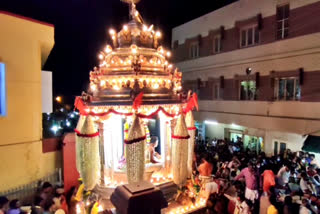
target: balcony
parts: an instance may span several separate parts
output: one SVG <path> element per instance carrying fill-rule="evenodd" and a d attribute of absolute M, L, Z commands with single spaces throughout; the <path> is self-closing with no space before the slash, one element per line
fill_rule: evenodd
<path fill-rule="evenodd" d="M 199 120 L 215 120 L 221 123 L 229 124 L 234 123 L 244 126 L 253 128 L 280 131 L 303 134 L 308 134 L 320 131 L 320 103 L 310 102 L 288 101 L 269 102 L 261 101 L 199 101 L 199 112 L 195 114 L 195 118 Z"/>

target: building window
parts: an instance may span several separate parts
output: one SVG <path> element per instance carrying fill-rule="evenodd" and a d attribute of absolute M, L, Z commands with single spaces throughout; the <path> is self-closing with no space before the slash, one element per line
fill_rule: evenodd
<path fill-rule="evenodd" d="M 241 29 L 240 40 L 240 46 L 243 47 L 251 46 L 259 43 L 260 39 L 260 33 L 258 27 L 258 26 L 254 25 L 256 26 L 252 26 Z"/>
<path fill-rule="evenodd" d="M 5 65 L 4 63 L 0 63 L 0 116 L 6 116 L 7 114 L 7 105 L 6 88 L 6 76 Z"/>
<path fill-rule="evenodd" d="M 198 58 L 199 56 L 199 44 L 197 41 L 196 43 L 192 43 L 190 46 L 190 58 Z"/>
<path fill-rule="evenodd" d="M 214 100 L 219 100 L 220 98 L 220 85 L 218 84 L 214 84 L 213 86 L 213 90 Z"/>
<path fill-rule="evenodd" d="M 288 37 L 289 33 L 289 12 L 290 14 L 289 4 L 288 4 L 281 6 L 277 7 L 276 17 L 277 19 L 277 39 L 283 39 Z"/>
<path fill-rule="evenodd" d="M 276 100 L 300 100 L 301 94 L 301 89 L 298 77 L 287 77 L 285 78 L 276 78 L 275 81 L 275 96 Z"/>
<path fill-rule="evenodd" d="M 221 38 L 220 34 L 219 36 L 214 37 L 214 52 L 216 53 L 220 53 L 222 49 Z"/>
<path fill-rule="evenodd" d="M 287 143 L 278 141 L 279 140 L 274 140 L 273 146 L 274 148 L 274 155 L 283 154 L 284 154 L 284 153 L 287 148 Z"/>
<path fill-rule="evenodd" d="M 241 81 L 240 88 L 240 100 L 256 100 L 256 95 L 257 97 L 256 90 L 256 81 L 255 81 L 249 80 L 251 81 Z"/>

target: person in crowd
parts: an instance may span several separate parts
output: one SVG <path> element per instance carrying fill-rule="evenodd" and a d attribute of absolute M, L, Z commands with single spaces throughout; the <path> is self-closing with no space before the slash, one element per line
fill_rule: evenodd
<path fill-rule="evenodd" d="M 261 176 L 262 176 L 262 179 L 260 180 L 261 185 L 262 183 L 264 184 L 260 186 L 264 187 L 263 188 L 263 192 L 268 192 L 270 188 L 270 187 L 275 186 L 276 182 L 275 184 L 275 176 L 272 170 L 271 170 L 269 165 L 268 164 L 265 168 L 265 169 Z"/>
<path fill-rule="evenodd" d="M 224 194 L 225 197 L 231 201 L 233 201 L 235 204 L 234 214 L 251 214 L 251 210 L 246 200 L 246 197 L 242 194 L 238 195 L 240 196 L 233 197 L 227 194 Z"/>
<path fill-rule="evenodd" d="M 43 202 L 47 200 L 48 199 L 53 197 L 53 194 L 54 190 L 52 184 L 48 182 L 44 182 L 41 189 L 40 196 L 43 200 Z"/>
<path fill-rule="evenodd" d="M 258 196 L 257 181 L 257 176 L 253 167 L 253 165 L 250 161 L 248 164 L 248 167 L 244 168 L 236 178 L 235 176 L 235 180 L 239 180 L 242 178 L 246 179 L 245 180 L 246 187 L 245 192 L 245 198 L 253 202 L 258 199 L 259 194 Z"/>
<path fill-rule="evenodd" d="M 277 201 L 275 195 L 270 195 L 269 199 L 270 203 L 270 204 L 267 210 L 267 214 L 278 214 L 278 211 L 276 207 L 277 205 Z"/>
<path fill-rule="evenodd" d="M 284 214 L 293 214 L 293 208 L 294 210 L 292 198 L 291 196 L 286 196 L 284 200 L 283 213 Z"/>
<path fill-rule="evenodd" d="M 307 199 L 302 199 L 302 202 L 299 210 L 299 214 L 312 214 L 312 210 L 311 212 L 309 203 Z"/>
<path fill-rule="evenodd" d="M 33 203 L 33 205 L 31 209 L 31 214 L 42 214 L 43 212 L 43 208 L 41 206 L 43 199 L 39 196 L 35 196 Z"/>
<path fill-rule="evenodd" d="M 202 163 L 200 164 L 198 168 L 199 174 L 199 179 L 200 179 L 202 183 L 206 183 L 211 181 L 212 179 L 211 175 L 212 175 L 213 168 L 213 164 L 212 164 L 208 154 L 205 154 L 203 158 L 202 159 Z"/>
<path fill-rule="evenodd" d="M 228 167 L 230 170 L 235 169 L 233 168 L 238 168 L 241 164 L 237 157 L 235 156 L 233 156 L 232 160 L 229 162 Z"/>
<path fill-rule="evenodd" d="M 150 162 L 153 163 L 157 163 L 161 162 L 161 155 L 155 151 L 155 149 L 158 145 L 158 142 L 159 140 L 157 136 L 152 136 L 150 142 L 149 150 L 150 156 Z"/>
<path fill-rule="evenodd" d="M 310 181 L 308 176 L 306 172 L 302 172 L 301 175 L 300 184 L 300 188 L 304 194 L 314 194 L 315 192 L 315 191 L 311 182 Z"/>
<path fill-rule="evenodd" d="M 56 207 L 60 208 L 61 209 L 67 214 L 68 214 L 68 207 L 67 203 L 66 198 L 63 193 L 64 193 L 64 189 L 62 188 L 57 188 L 55 191 L 55 195 L 53 199 L 55 203 Z"/>
<path fill-rule="evenodd" d="M 55 204 L 53 200 L 51 199 L 46 199 L 44 203 L 43 202 L 43 207 L 44 211 L 43 214 L 54 214 L 56 210 Z"/>
<path fill-rule="evenodd" d="M 8 198 L 4 196 L 0 196 L 0 214 L 6 214 L 7 211 L 9 206 L 9 202 Z"/>
<path fill-rule="evenodd" d="M 78 202 L 76 195 L 78 190 L 78 188 L 74 186 L 72 187 L 71 187 L 66 196 L 66 199 L 68 207 L 68 213 L 71 214 L 75 214 L 76 212 L 76 205 Z"/>
<path fill-rule="evenodd" d="M 20 201 L 17 199 L 13 199 L 15 200 L 11 200 L 9 204 L 9 209 L 7 213 L 8 214 L 20 214 L 21 212 L 20 208 L 21 206 Z"/>
<path fill-rule="evenodd" d="M 278 184 L 282 187 L 287 187 L 291 174 L 288 164 L 285 165 L 281 168 L 280 169 L 277 174 L 277 178 Z"/>
<path fill-rule="evenodd" d="M 310 156 L 309 156 L 311 160 L 310 165 L 312 165 L 316 167 L 316 168 L 320 168 L 320 164 L 319 163 L 315 157 L 315 155 L 314 154 L 310 154 Z"/>

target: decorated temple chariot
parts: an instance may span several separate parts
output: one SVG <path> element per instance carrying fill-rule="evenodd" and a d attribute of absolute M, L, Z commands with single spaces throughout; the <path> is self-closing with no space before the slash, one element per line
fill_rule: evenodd
<path fill-rule="evenodd" d="M 95 189 L 103 189 L 102 193 L 104 197 L 109 197 L 117 186 L 145 181 L 150 182 L 156 186 L 173 184 L 179 188 L 186 184 L 187 179 L 191 177 L 195 134 L 195 128 L 192 111 L 197 105 L 197 97 L 193 92 L 183 93 L 182 86 L 182 74 L 170 61 L 171 52 L 161 45 L 161 32 L 156 30 L 154 26 L 146 23 L 136 8 L 137 0 L 122 0 L 129 4 L 130 21 L 119 30 L 113 29 L 108 30 L 113 43 L 105 46 L 98 55 L 100 64 L 90 72 L 90 83 L 88 91 L 75 99 L 75 106 L 81 114 L 76 130 L 76 157 L 77 167 L 86 191 L 95 191 Z"/>

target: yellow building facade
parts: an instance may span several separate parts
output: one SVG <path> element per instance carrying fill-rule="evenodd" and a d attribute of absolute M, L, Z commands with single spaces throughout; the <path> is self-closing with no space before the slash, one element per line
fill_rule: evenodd
<path fill-rule="evenodd" d="M 41 70 L 54 44 L 54 26 L 26 18 L 0 11 L 0 63 L 4 64 L 6 77 L 5 81 L 6 85 L 6 114 L 0 117 L 0 192 L 10 189 L 23 184 L 27 184 L 43 177 L 55 171 L 55 169 L 61 167 L 61 152 L 42 153 L 42 108 L 41 85 Z"/>

